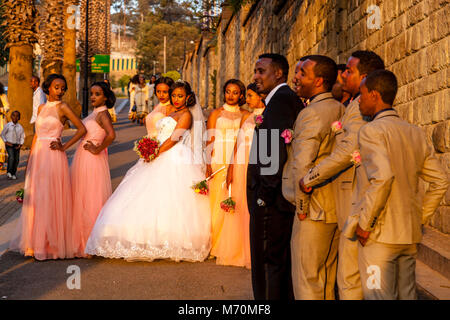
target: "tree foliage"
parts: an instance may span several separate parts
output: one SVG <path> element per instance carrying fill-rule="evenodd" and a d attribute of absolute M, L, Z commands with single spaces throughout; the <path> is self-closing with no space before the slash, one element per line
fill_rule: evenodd
<path fill-rule="evenodd" d="M 137 51 L 138 67 L 148 74 L 153 72 L 154 61 L 158 62 L 156 71 L 163 72 L 164 38 L 166 35 L 166 70 L 179 70 L 184 62 L 184 54 L 193 48 L 193 42 L 199 38 L 200 34 L 199 25 L 185 17 L 174 15 L 173 14 L 169 20 L 167 10 L 167 15 L 160 13 L 149 13 L 146 17 L 144 22 L 139 25 L 137 36 Z"/>

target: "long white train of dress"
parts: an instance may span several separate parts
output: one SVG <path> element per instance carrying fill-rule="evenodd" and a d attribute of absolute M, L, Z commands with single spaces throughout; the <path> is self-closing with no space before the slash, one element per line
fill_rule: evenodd
<path fill-rule="evenodd" d="M 181 141 L 151 162 L 147 163 L 140 159 L 127 173 L 120 184 L 101 210 L 87 243 L 85 251 L 88 254 L 101 256 L 109 258 L 123 258 L 129 261 L 141 260 L 150 261 L 157 259 L 165 259 L 193 261 L 202 261 L 206 259 L 210 250 L 211 233 L 210 210 L 208 198 L 195 192 L 190 188 L 193 184 L 205 178 L 201 165 L 193 164 L 189 130 L 185 132 Z M 158 138 L 161 144 L 170 136 L 176 125 L 176 121 L 170 117 L 165 117 L 157 122 Z"/>

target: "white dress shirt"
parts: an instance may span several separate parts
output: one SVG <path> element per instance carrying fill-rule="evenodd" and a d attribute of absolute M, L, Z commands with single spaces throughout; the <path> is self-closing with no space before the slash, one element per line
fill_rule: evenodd
<path fill-rule="evenodd" d="M 32 117 L 30 121 L 30 123 L 34 123 L 36 121 L 38 109 L 40 105 L 46 103 L 46 97 L 41 87 L 39 87 L 34 91 L 33 96 L 33 112 Z"/>
<path fill-rule="evenodd" d="M 22 126 L 19 123 L 15 124 L 11 121 L 5 125 L 5 126 L 1 134 L 1 137 L 5 143 L 8 142 L 14 144 L 18 144 L 23 145 L 25 136 L 24 130 Z"/>
<path fill-rule="evenodd" d="M 282 83 L 280 84 L 270 91 L 270 92 L 264 100 L 266 106 L 268 106 L 269 103 L 272 97 L 276 92 L 279 88 L 285 85 L 287 85 L 287 83 Z"/>

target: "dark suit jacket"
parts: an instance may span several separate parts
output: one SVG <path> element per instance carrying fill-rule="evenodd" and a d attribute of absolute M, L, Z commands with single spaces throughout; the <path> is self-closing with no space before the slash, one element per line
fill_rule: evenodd
<path fill-rule="evenodd" d="M 285 85 L 277 90 L 270 100 L 263 114 L 263 122 L 259 127 L 255 127 L 249 160 L 247 175 L 247 187 L 251 193 L 256 193 L 252 201 L 259 198 L 263 200 L 267 206 L 276 206 L 279 211 L 295 212 L 295 207 L 283 197 L 281 189 L 282 183 L 282 172 L 288 156 L 287 149 L 284 139 L 280 134 L 286 129 L 292 129 L 298 114 L 303 108 L 303 104 L 294 92 L 289 86 Z M 274 167 L 273 174 L 261 174 L 261 169 L 266 170 L 270 167 Z M 274 149 L 272 155 L 272 144 Z"/>

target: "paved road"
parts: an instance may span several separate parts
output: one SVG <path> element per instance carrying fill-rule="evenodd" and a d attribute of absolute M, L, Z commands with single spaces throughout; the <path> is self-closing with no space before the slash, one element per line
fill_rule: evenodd
<path fill-rule="evenodd" d="M 176 262 L 161 260 L 153 262 L 129 262 L 119 259 L 105 259 L 98 257 L 87 259 L 53 260 L 40 262 L 13 252 L 6 252 L 0 258 L 0 299 L 172 299 L 252 299 L 250 271 L 243 268 L 218 266 L 211 259 L 201 263 Z M 109 159 L 113 188 L 117 187 L 126 172 L 137 161 L 137 156 L 132 150 L 134 141 L 145 134 L 145 129 L 129 122 L 126 113 L 129 107 L 125 105 L 118 117 L 118 122 L 114 124 L 117 135 L 115 142 L 109 147 Z M 13 192 L 23 186 L 25 162 L 28 153 L 24 151 L 18 181 L 6 181 L 3 174 L 0 178 L 0 207 L 10 206 L 10 210 L 0 209 L 0 241 L 0 255 L 2 242 L 6 244 L 6 236 L 14 227 L 20 208 L 14 201 Z M 75 288 L 77 284 L 73 279 L 80 270 L 80 289 Z M 75 147 L 68 149 L 69 161 L 73 155 Z M 65 136 L 70 136 L 71 131 L 66 129 Z M 69 289 L 66 282 L 75 289 Z"/>

